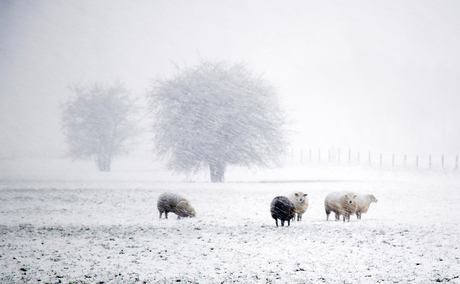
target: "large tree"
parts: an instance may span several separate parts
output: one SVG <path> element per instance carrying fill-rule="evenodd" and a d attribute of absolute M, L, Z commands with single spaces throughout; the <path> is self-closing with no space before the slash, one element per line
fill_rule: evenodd
<path fill-rule="evenodd" d="M 168 80 L 156 80 L 149 94 L 151 115 L 153 115 L 154 148 L 157 155 L 169 158 L 168 168 L 178 173 L 195 173 L 209 167 L 211 182 L 223 182 L 227 165 L 253 166 L 266 167 L 279 163 L 278 157 L 285 153 L 286 146 L 285 131 L 285 118 L 277 101 L 273 87 L 259 75 L 254 74 L 243 64 L 232 64 L 225 62 L 202 61 L 197 67 L 179 70 L 173 78 Z"/>
<path fill-rule="evenodd" d="M 113 157 L 118 154 L 125 152 L 126 148 L 126 142 L 135 135 L 134 119 L 136 108 L 130 94 L 118 81 L 110 86 L 102 86 L 96 83 L 89 86 L 77 86 L 70 89 L 76 94 L 72 99 L 63 105 L 62 118 L 62 124 L 71 157 L 79 159 L 94 159 L 100 171 L 109 171 Z"/>

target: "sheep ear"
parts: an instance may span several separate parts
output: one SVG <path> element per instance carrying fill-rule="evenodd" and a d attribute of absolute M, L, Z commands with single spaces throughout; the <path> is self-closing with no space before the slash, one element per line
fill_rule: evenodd
<path fill-rule="evenodd" d="M 356 198 L 358 196 L 356 195 L 355 194 L 353 198 Z"/>
<path fill-rule="evenodd" d="M 304 194 L 304 196 L 307 196 L 309 194 Z"/>
<path fill-rule="evenodd" d="M 298 193 L 295 193 L 295 196 L 298 197 L 299 196 Z"/>

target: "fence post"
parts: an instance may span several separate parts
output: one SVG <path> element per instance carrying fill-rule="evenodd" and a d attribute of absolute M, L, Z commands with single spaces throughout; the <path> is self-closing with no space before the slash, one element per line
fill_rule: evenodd
<path fill-rule="evenodd" d="M 312 159 L 312 151 L 310 147 L 309 152 L 309 161 L 311 165 Z"/>
<path fill-rule="evenodd" d="M 339 166 L 340 162 L 340 157 L 341 159 L 340 155 L 341 157 L 341 151 L 339 148 L 338 153 L 338 163 L 337 163 Z"/>
<path fill-rule="evenodd" d="M 318 149 L 318 162 L 321 163 L 321 151 L 322 150 Z"/>
<path fill-rule="evenodd" d="M 301 154 L 300 161 L 302 165 L 303 162 L 303 149 L 301 149 Z"/>
<path fill-rule="evenodd" d="M 370 150 L 368 155 L 369 161 L 369 168 L 371 165 L 371 154 Z"/>
<path fill-rule="evenodd" d="M 350 166 L 351 162 L 351 149 L 349 149 L 348 158 L 348 163 Z"/>
<path fill-rule="evenodd" d="M 458 170 L 458 154 L 456 157 L 456 163 L 455 170 Z"/>
<path fill-rule="evenodd" d="M 444 155 L 442 155 L 442 168 L 444 168 Z"/>
<path fill-rule="evenodd" d="M 405 169 L 406 165 L 406 160 L 407 156 L 405 154 L 404 157 L 403 166 Z"/>
<path fill-rule="evenodd" d="M 360 164 L 360 152 L 358 152 L 357 155 L 357 160 L 359 166 Z"/>
<path fill-rule="evenodd" d="M 417 154 L 416 159 L 416 168 L 418 168 L 418 160 L 419 156 Z"/>
<path fill-rule="evenodd" d="M 394 168 L 394 154 L 392 154 L 392 168 Z"/>
<path fill-rule="evenodd" d="M 432 165 L 431 160 L 431 153 L 429 156 L 429 167 L 431 170 L 431 163 Z"/>
<path fill-rule="evenodd" d="M 380 153 L 380 169 L 382 169 L 382 153 Z"/>

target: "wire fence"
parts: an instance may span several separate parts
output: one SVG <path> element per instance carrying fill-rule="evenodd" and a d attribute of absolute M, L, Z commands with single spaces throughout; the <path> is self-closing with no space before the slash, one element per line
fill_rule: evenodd
<path fill-rule="evenodd" d="M 414 155 L 381 153 L 369 151 L 354 151 L 350 149 L 345 150 L 339 149 L 309 149 L 291 149 L 290 153 L 285 158 L 285 163 L 311 165 L 351 166 L 360 166 L 376 168 L 388 170 L 405 168 L 408 169 L 430 169 L 437 170 L 442 169 L 459 171 L 459 155 Z"/>
<path fill-rule="evenodd" d="M 336 166 L 354 166 L 367 167 L 385 170 L 399 169 L 428 170 L 459 170 L 459 155 L 412 155 L 374 152 L 370 151 L 362 151 L 347 149 L 315 149 L 311 148 L 305 149 L 300 149 L 292 148 L 284 158 L 284 164 L 289 165 Z M 153 157 L 151 149 L 143 148 L 137 148 L 128 155 L 132 157 Z"/>

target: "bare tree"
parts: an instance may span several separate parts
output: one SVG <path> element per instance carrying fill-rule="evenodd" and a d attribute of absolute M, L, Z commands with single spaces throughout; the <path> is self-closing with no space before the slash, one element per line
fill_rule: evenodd
<path fill-rule="evenodd" d="M 69 153 L 71 157 L 79 159 L 94 159 L 100 171 L 109 171 L 113 157 L 118 154 L 125 152 L 126 148 L 126 142 L 135 135 L 135 130 L 133 118 L 136 110 L 134 102 L 131 98 L 130 93 L 119 83 L 115 83 L 111 86 L 103 87 L 96 83 L 90 86 L 77 86 L 70 89 L 77 95 L 63 106 L 62 119 L 63 130 L 66 136 L 66 141 L 69 147 Z"/>
<path fill-rule="evenodd" d="M 154 145 L 156 154 L 162 157 L 169 156 L 168 169 L 184 173 L 195 173 L 209 167 L 212 182 L 223 182 L 227 165 L 234 165 L 267 167 L 278 163 L 280 155 L 285 153 L 287 143 L 285 137 L 285 118 L 276 99 L 274 89 L 258 75 L 254 75 L 244 64 L 231 64 L 224 62 L 203 61 L 198 67 L 181 70 L 171 80 L 157 80 L 149 93 L 150 111 L 153 116 Z"/>

